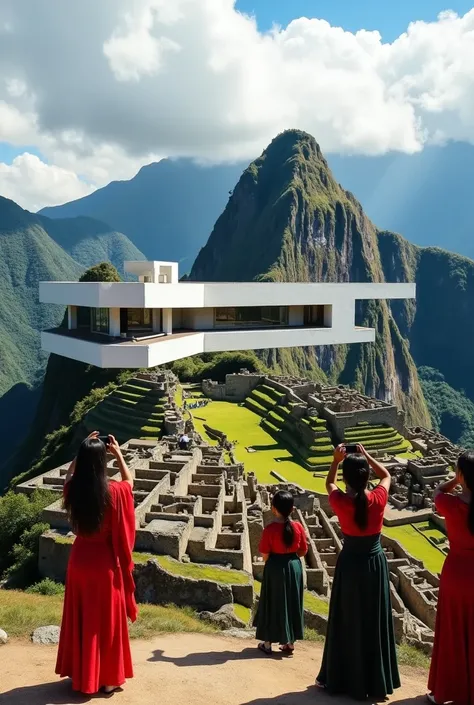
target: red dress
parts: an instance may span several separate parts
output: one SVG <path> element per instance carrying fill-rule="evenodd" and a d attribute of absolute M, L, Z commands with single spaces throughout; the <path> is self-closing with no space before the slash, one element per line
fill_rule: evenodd
<path fill-rule="evenodd" d="M 474 705 L 474 535 L 470 533 L 467 522 L 469 506 L 457 496 L 441 492 L 434 501 L 439 514 L 445 517 L 450 549 L 441 573 L 434 646 L 429 681 L 429 687 L 438 703 L 454 701 L 455 705 Z"/>
<path fill-rule="evenodd" d="M 388 495 L 387 490 L 380 483 L 375 489 L 366 493 L 368 506 L 368 521 L 366 529 L 362 529 L 356 524 L 354 516 L 355 512 L 355 504 L 354 499 L 340 490 L 333 490 L 329 496 L 329 500 L 331 507 L 339 519 L 342 533 L 346 536 L 373 536 L 381 533 L 383 525 L 384 511 L 388 501 Z"/>
<path fill-rule="evenodd" d="M 60 677 L 71 677 L 73 690 L 88 694 L 97 693 L 104 685 L 119 686 L 133 676 L 127 618 L 135 621 L 137 614 L 134 592 L 132 552 L 135 539 L 135 526 L 134 503 L 130 484 L 126 482 L 110 482 L 111 505 L 106 512 L 100 531 L 90 536 L 78 535 L 71 550 L 66 582 L 66 589 L 56 670 Z"/>

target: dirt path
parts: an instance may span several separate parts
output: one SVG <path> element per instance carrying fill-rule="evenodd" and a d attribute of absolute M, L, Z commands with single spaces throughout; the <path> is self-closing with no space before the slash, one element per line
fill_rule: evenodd
<path fill-rule="evenodd" d="M 298 645 L 298 654 L 293 659 L 267 658 L 255 650 L 255 642 L 218 636 L 179 634 L 160 637 L 150 641 L 132 643 L 136 677 L 110 699 L 117 705 L 305 705 L 316 703 L 322 705 L 338 705 L 351 702 L 345 699 L 332 698 L 312 685 L 322 656 L 320 644 L 306 643 Z M 35 646 L 22 642 L 14 642 L 0 648 L 0 705 L 70 705 L 89 702 L 89 699 L 72 694 L 68 681 L 58 681 L 54 674 L 56 648 Z M 388 702 L 400 705 L 411 705 L 424 702 L 426 673 L 403 672 L 403 687 Z"/>

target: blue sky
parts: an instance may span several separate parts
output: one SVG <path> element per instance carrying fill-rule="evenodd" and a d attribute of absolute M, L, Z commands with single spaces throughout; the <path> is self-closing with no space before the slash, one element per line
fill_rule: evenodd
<path fill-rule="evenodd" d="M 265 30 L 270 28 L 274 22 L 286 26 L 292 19 L 303 16 L 321 18 L 350 31 L 362 29 L 379 30 L 385 41 L 392 41 L 403 32 L 411 21 L 417 20 L 434 21 L 440 12 L 449 8 L 462 15 L 473 7 L 473 0 L 308 0 L 238 0 L 236 5 L 239 10 L 256 15 L 260 29 Z"/>

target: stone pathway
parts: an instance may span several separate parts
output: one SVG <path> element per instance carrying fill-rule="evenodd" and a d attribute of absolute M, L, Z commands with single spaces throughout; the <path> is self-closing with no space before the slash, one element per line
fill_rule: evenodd
<path fill-rule="evenodd" d="M 308 643 L 298 644 L 298 654 L 292 659 L 268 658 L 256 651 L 255 642 L 223 636 L 180 634 L 159 637 L 151 641 L 133 642 L 133 655 L 135 667 L 135 678 L 109 699 L 118 705 L 281 705 L 342 705 L 350 700 L 329 697 L 312 685 L 322 656 L 321 644 Z M 105 695 L 90 699 L 72 694 L 68 681 L 58 681 L 54 674 L 56 648 L 17 641 L 0 647 L 0 705 L 73 705 L 105 699 Z M 424 697 L 426 673 L 404 668 L 403 675 L 403 687 L 388 702 L 394 705 L 413 705 L 426 702 Z"/>

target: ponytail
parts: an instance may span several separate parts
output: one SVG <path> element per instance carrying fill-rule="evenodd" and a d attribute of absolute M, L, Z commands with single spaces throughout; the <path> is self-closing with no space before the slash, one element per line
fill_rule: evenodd
<path fill-rule="evenodd" d="M 361 454 L 357 453 L 347 455 L 344 459 L 342 467 L 344 481 L 353 491 L 355 495 L 354 503 L 355 505 L 354 520 L 359 529 L 364 530 L 368 527 L 368 501 L 365 493 L 370 475 L 370 469 L 366 458 Z"/>
<path fill-rule="evenodd" d="M 362 530 L 366 530 L 368 523 L 368 504 L 367 497 L 365 493 L 365 488 L 356 493 L 355 498 L 355 508 L 354 519 L 357 526 Z"/>
<path fill-rule="evenodd" d="M 469 505 L 467 522 L 470 533 L 474 535 L 474 451 L 466 451 L 459 457 L 458 461 L 457 468 L 462 476 L 466 487 L 471 493 L 471 497 Z"/>
<path fill-rule="evenodd" d="M 294 530 L 292 522 L 288 516 L 284 521 L 283 536 L 283 541 L 285 546 L 289 547 L 292 545 L 294 538 Z"/>
<path fill-rule="evenodd" d="M 289 548 L 292 544 L 294 539 L 294 528 L 290 518 L 294 505 L 294 499 L 292 494 L 285 490 L 279 490 L 274 496 L 272 502 L 273 507 L 277 510 L 278 514 L 284 519 L 283 533 L 282 537 L 285 546 Z"/>

